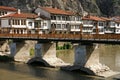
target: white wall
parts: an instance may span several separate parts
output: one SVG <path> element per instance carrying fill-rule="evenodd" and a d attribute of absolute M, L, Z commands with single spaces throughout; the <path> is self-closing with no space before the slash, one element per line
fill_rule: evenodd
<path fill-rule="evenodd" d="M 20 21 L 20 25 L 9 25 L 8 19 L 6 18 L 7 19 L 2 19 L 1 22 L 1 27 L 11 27 L 11 26 L 15 28 L 25 28 L 34 29 L 34 19 L 26 19 L 26 25 L 21 25 L 21 18 Z M 28 26 L 30 25 L 27 23 L 32 22 L 32 26 Z"/>
<path fill-rule="evenodd" d="M 1 19 L 1 27 L 11 27 L 7 24 L 9 24 L 8 21 L 8 19 Z"/>
<path fill-rule="evenodd" d="M 34 29 L 34 25 L 35 27 L 34 23 L 34 19 L 26 19 L 26 24 L 27 28 L 32 29 Z M 29 25 L 29 22 L 32 22 L 32 26 Z"/>
<path fill-rule="evenodd" d="M 51 24 L 50 20 L 42 20 L 41 23 L 41 29 L 45 30 L 46 29 L 50 29 L 51 28 Z M 45 22 L 46 26 L 44 24 Z"/>
<path fill-rule="evenodd" d="M 89 27 L 87 26 L 92 27 L 93 27 L 94 24 L 93 23 L 92 25 L 93 21 L 83 20 L 83 27 Z"/>

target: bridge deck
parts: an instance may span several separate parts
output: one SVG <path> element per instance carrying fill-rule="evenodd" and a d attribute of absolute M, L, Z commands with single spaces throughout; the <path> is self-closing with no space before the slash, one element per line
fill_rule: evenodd
<path fill-rule="evenodd" d="M 120 34 L 12 34 L 4 33 L 0 33 L 0 38 L 3 39 L 19 39 L 34 40 L 41 40 L 56 41 L 63 41 L 78 42 L 82 41 L 87 42 L 85 41 L 92 42 L 100 42 L 102 43 L 105 42 L 103 43 L 108 42 L 115 42 L 120 43 Z"/>

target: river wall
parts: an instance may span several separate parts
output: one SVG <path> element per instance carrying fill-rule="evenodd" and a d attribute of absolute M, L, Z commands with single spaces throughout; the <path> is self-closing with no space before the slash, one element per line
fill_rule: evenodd
<path fill-rule="evenodd" d="M 99 44 L 100 51 L 99 49 L 100 55 L 99 53 L 100 58 L 100 62 L 107 65 L 108 66 L 113 70 L 120 71 L 120 45 L 111 45 L 105 44 L 101 44 L 100 46 Z"/>
<path fill-rule="evenodd" d="M 120 45 L 105 44 L 100 44 L 98 45 L 98 49 L 97 54 L 99 51 L 99 55 L 97 55 L 96 54 L 96 58 L 98 56 L 99 60 L 100 63 L 106 65 L 107 66 L 112 70 L 116 71 L 120 71 Z M 61 58 L 64 62 L 71 63 L 71 64 L 74 63 L 74 59 L 75 61 L 74 57 L 75 53 L 74 55 L 74 50 L 72 49 L 70 50 L 58 50 L 57 53 L 57 57 Z M 90 57 L 93 58 L 94 61 L 95 57 L 94 57 Z"/>

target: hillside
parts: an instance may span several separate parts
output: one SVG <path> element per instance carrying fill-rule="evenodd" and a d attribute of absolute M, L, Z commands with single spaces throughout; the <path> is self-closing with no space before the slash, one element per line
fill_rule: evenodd
<path fill-rule="evenodd" d="M 26 12 L 29 11 L 31 12 L 32 11 L 39 5 L 42 6 L 50 6 L 55 7 L 66 10 L 70 10 L 83 14 L 85 12 L 93 13 L 95 14 L 109 16 L 120 15 L 120 0 L 0 0 L 0 5 L 9 6 L 15 7 L 21 9 Z"/>

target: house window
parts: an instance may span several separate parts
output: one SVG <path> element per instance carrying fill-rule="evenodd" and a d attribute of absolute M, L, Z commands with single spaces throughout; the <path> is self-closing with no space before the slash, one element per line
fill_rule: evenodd
<path fill-rule="evenodd" d="M 57 20 L 61 20 L 61 16 L 57 16 Z"/>
<path fill-rule="evenodd" d="M 54 16 L 51 16 L 51 20 L 54 20 Z"/>
<path fill-rule="evenodd" d="M 62 16 L 62 20 L 66 20 L 66 17 L 64 16 Z"/>
<path fill-rule="evenodd" d="M 119 29 L 117 29 L 117 32 L 119 32 Z"/>
<path fill-rule="evenodd" d="M 80 17 L 78 16 L 76 16 L 76 21 L 79 21 L 80 19 Z"/>
<path fill-rule="evenodd" d="M 61 29 L 61 24 L 57 24 L 57 29 Z"/>
<path fill-rule="evenodd" d="M 70 21 L 70 16 L 66 16 L 66 20 L 69 21 Z"/>
<path fill-rule="evenodd" d="M 56 16 L 55 15 L 53 20 L 56 20 Z"/>
<path fill-rule="evenodd" d="M 15 24 L 15 22 L 13 18 L 12 23 L 14 26 Z"/>
<path fill-rule="evenodd" d="M 32 22 L 29 22 L 28 25 L 31 26 L 32 26 Z"/>
<path fill-rule="evenodd" d="M 15 20 L 15 25 L 20 25 L 20 24 L 19 20 Z"/>
<path fill-rule="evenodd" d="M 62 28 L 65 29 L 67 28 L 65 24 L 62 24 Z"/>
<path fill-rule="evenodd" d="M 52 15 L 51 18 L 51 20 L 56 20 L 56 16 L 54 15 Z"/>
<path fill-rule="evenodd" d="M 13 20 L 15 21 L 15 25 L 17 25 L 17 20 Z"/>
<path fill-rule="evenodd" d="M 77 25 L 76 24 L 75 29 L 80 29 L 79 25 Z"/>
<path fill-rule="evenodd" d="M 43 26 L 47 26 L 47 23 L 43 23 Z"/>
<path fill-rule="evenodd" d="M 24 25 L 26 25 L 26 20 L 24 20 Z"/>
<path fill-rule="evenodd" d="M 115 23 L 113 22 L 111 22 L 111 26 L 115 26 Z"/>
<path fill-rule="evenodd" d="M 75 17 L 73 15 L 72 17 L 72 21 L 75 21 Z"/>
<path fill-rule="evenodd" d="M 11 20 L 9 18 L 9 25 L 11 25 Z"/>
<path fill-rule="evenodd" d="M 117 23 L 117 26 L 119 26 L 119 23 Z"/>
<path fill-rule="evenodd" d="M 87 24 L 87 21 L 83 21 L 83 24 Z"/>
<path fill-rule="evenodd" d="M 26 20 L 21 20 L 21 25 L 26 25 Z"/>
<path fill-rule="evenodd" d="M 0 10 L 0 17 L 2 15 Z"/>
<path fill-rule="evenodd" d="M 2 12 L 2 15 L 4 15 L 4 12 Z"/>
<path fill-rule="evenodd" d="M 12 21 L 13 26 L 14 25 L 20 25 L 20 20 L 14 19 Z M 10 25 L 10 20 L 9 23 Z"/>
<path fill-rule="evenodd" d="M 99 26 L 104 26 L 103 22 L 99 22 Z"/>
<path fill-rule="evenodd" d="M 4 13 L 7 14 L 7 12 Z"/>

